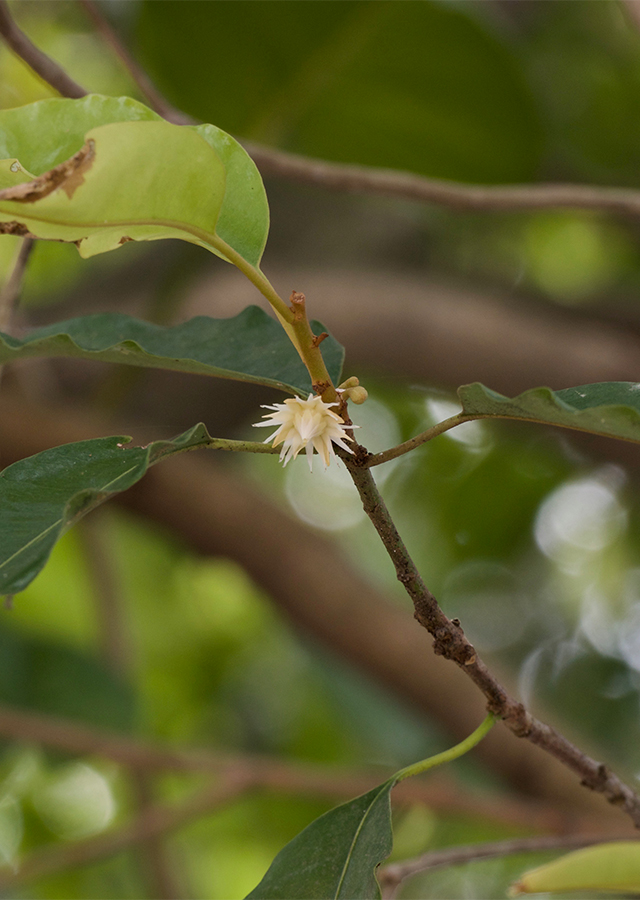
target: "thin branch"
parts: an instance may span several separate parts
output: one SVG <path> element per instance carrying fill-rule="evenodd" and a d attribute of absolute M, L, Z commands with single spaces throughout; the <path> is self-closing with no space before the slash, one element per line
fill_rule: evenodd
<path fill-rule="evenodd" d="M 629 840 L 628 836 L 597 835 L 577 835 L 530 837 L 452 847 L 429 852 L 417 858 L 386 866 L 379 871 L 378 878 L 382 891 L 383 900 L 392 900 L 400 884 L 406 879 L 428 870 L 485 859 L 497 858 L 524 853 L 531 853 L 555 850 L 579 849 L 597 844 L 621 840 Z"/>
<path fill-rule="evenodd" d="M 8 332 L 13 315 L 18 305 L 29 259 L 35 243 L 31 237 L 25 237 L 22 241 L 12 272 L 0 292 L 0 332 Z M 4 366 L 0 364 L 0 382 L 4 373 Z"/>
<path fill-rule="evenodd" d="M 462 210 L 513 211 L 552 208 L 581 208 L 620 213 L 636 216 L 640 214 L 640 191 L 628 188 L 614 188 L 566 183 L 547 183 L 491 186 L 467 184 L 427 177 L 390 169 L 335 163 L 273 149 L 251 142 L 242 142 L 262 174 L 315 185 L 326 189 L 344 192 L 373 194 L 435 204 Z"/>
<path fill-rule="evenodd" d="M 102 13 L 98 5 L 92 0 L 78 0 L 91 19 L 96 29 L 119 58 L 151 107 L 160 115 L 168 121 L 180 125 L 189 125 L 194 124 L 194 120 L 189 116 L 171 105 L 157 89 L 146 72 L 133 57 L 107 19 Z"/>
<path fill-rule="evenodd" d="M 433 652 L 454 662 L 471 678 L 487 699 L 487 709 L 501 719 L 516 736 L 525 738 L 552 755 L 579 776 L 583 785 L 604 795 L 610 803 L 624 811 L 631 819 L 636 827 L 640 828 L 640 797 L 604 765 L 589 757 L 554 729 L 533 717 L 522 704 L 511 697 L 478 656 L 472 644 L 468 641 L 458 620 L 450 620 L 441 609 L 435 598 L 425 585 L 397 530 L 369 469 L 359 466 L 358 461 L 341 454 L 359 493 L 365 510 L 377 531 L 395 567 L 397 576 L 413 602 L 415 619 L 434 637 Z"/>
<path fill-rule="evenodd" d="M 37 851 L 27 858 L 16 872 L 0 872 L 0 890 L 12 889 L 20 885 L 51 876 L 68 869 L 92 863 L 166 834 L 217 809 L 246 792 L 253 785 L 243 773 L 233 777 L 227 777 L 224 782 L 214 784 L 199 790 L 182 803 L 174 806 L 159 805 L 145 810 L 128 825 L 118 830 L 110 831 L 88 839 L 66 844 L 60 844 Z"/>
<path fill-rule="evenodd" d="M 477 418 L 476 416 L 459 413 L 435 425 L 414 437 L 390 449 L 368 456 L 362 463 L 368 467 L 372 467 L 399 457 L 415 449 L 422 444 L 459 425 Z"/>
<path fill-rule="evenodd" d="M 12 271 L 0 293 L 0 332 L 6 332 L 19 301 L 29 258 L 34 246 L 34 240 L 28 237 L 23 239 Z"/>
<path fill-rule="evenodd" d="M 148 900 L 181 900 L 191 895 L 186 886 L 186 874 L 183 866 L 178 864 L 166 839 L 166 832 L 150 834 L 143 840 L 138 843 L 136 857 L 147 888 Z M 153 773 L 133 769 L 129 774 L 130 783 L 133 790 L 133 802 L 135 811 L 138 818 L 148 814 L 153 815 L 155 810 L 155 787 Z M 224 780 L 220 784 L 226 785 L 228 781 Z M 233 795 L 223 801 L 234 799 Z M 213 808 L 218 805 L 217 798 Z"/>
<path fill-rule="evenodd" d="M 17 25 L 11 15 L 6 0 L 0 0 L 0 33 L 10 48 L 34 70 L 41 78 L 63 96 L 71 98 L 80 98 L 86 95 L 87 91 L 71 78 L 61 66 L 35 46 Z"/>
<path fill-rule="evenodd" d="M 78 534 L 91 577 L 100 653 L 105 663 L 120 679 L 127 680 L 132 670 L 131 649 L 128 630 L 123 619 L 123 608 L 116 569 L 107 547 L 108 534 L 107 529 L 109 513 L 104 508 L 91 516 L 86 517 L 79 523 Z"/>

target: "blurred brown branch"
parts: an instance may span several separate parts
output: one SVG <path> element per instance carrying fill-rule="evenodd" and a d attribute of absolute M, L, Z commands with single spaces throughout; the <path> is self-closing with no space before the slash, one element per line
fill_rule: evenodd
<path fill-rule="evenodd" d="M 287 794 L 346 799 L 369 790 L 390 774 L 382 769 L 354 769 L 327 767 L 255 756 L 217 753 L 201 749 L 168 749 L 140 740 L 117 735 L 71 721 L 0 705 L 0 736 L 27 743 L 35 742 L 74 754 L 103 756 L 133 771 L 198 773 L 214 775 L 223 782 L 227 777 L 243 776 L 255 788 L 271 790 Z M 421 802 L 436 810 L 448 811 L 514 825 L 537 828 L 548 831 L 562 831 L 569 824 L 564 818 L 532 800 L 475 794 L 467 788 L 458 787 L 451 779 L 439 773 L 436 778 L 406 780 L 393 791 L 394 802 L 403 803 Z M 589 828 L 590 822 L 585 819 L 584 825 Z"/>
<path fill-rule="evenodd" d="M 631 323 L 608 320 L 592 311 L 560 308 L 533 301 L 517 294 L 457 285 L 412 273 L 369 270 L 318 270 L 310 268 L 286 271 L 276 267 L 268 273 L 276 286 L 301 285 L 314 309 L 321 309 L 323 321 L 331 323 L 331 332 L 347 347 L 347 374 L 352 375 L 354 367 L 364 367 L 423 384 L 457 385 L 479 380 L 496 390 L 512 394 L 543 384 L 555 389 L 599 381 L 635 380 L 640 367 L 640 333 Z M 185 298 L 181 314 L 187 317 L 203 314 L 224 317 L 234 315 L 255 299 L 255 289 L 232 271 L 219 270 L 196 283 Z"/>
<path fill-rule="evenodd" d="M 0 0 L 0 33 L 13 52 L 27 63 L 41 78 L 63 96 L 71 98 L 79 98 L 85 96 L 87 92 L 69 76 L 63 68 L 38 48 L 31 41 L 17 25 L 12 17 L 6 0 Z"/>
<path fill-rule="evenodd" d="M 334 163 L 273 149 L 251 142 L 242 142 L 262 174 L 315 185 L 327 189 L 345 192 L 373 194 L 435 204 L 462 210 L 515 211 L 549 208 L 579 208 L 612 212 L 635 216 L 640 215 L 640 191 L 634 189 L 614 188 L 564 183 L 547 183 L 495 186 L 471 185 L 422 176 L 389 169 Z"/>
<path fill-rule="evenodd" d="M 440 867 L 455 865 L 485 859 L 497 858 L 524 853 L 532 853 L 553 850 L 572 850 L 621 839 L 628 840 L 628 837 L 617 837 L 609 835 L 564 835 L 560 836 L 531 837 L 451 847 L 426 853 L 417 858 L 385 866 L 379 872 L 378 877 L 384 900 L 392 900 L 398 888 L 403 881 L 422 872 Z"/>
<path fill-rule="evenodd" d="M 6 333 L 19 300 L 29 259 L 34 246 L 34 240 L 28 237 L 23 239 L 13 268 L 6 282 L 0 291 L 0 331 Z"/>
<path fill-rule="evenodd" d="M 91 19 L 95 27 L 105 41 L 117 55 L 152 108 L 168 121 L 180 125 L 195 124 L 191 118 L 171 105 L 157 89 L 145 71 L 134 58 L 111 25 L 102 13 L 97 3 L 92 0 L 78 0 Z"/>

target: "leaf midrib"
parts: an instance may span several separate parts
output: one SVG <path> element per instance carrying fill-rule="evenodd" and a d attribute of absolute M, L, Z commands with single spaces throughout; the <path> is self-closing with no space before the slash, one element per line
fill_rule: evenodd
<path fill-rule="evenodd" d="M 373 807 L 381 795 L 385 790 L 389 792 L 392 786 L 389 782 L 386 782 L 375 795 L 361 819 L 350 846 L 336 890 L 334 894 L 333 900 L 338 900 L 343 883 L 347 873 L 348 868 L 354 853 L 356 844 L 365 823 Z"/>

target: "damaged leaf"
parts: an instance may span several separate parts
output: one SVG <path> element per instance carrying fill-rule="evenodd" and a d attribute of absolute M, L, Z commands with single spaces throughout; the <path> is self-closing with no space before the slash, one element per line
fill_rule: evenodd
<path fill-rule="evenodd" d="M 266 241 L 269 221 L 266 197 L 259 173 L 244 149 L 232 138 L 213 125 L 175 126 L 132 99 L 89 95 L 79 100 L 52 99 L 0 112 L 0 158 L 0 202 L 0 232 L 78 243 L 80 254 L 87 257 L 114 249 L 127 241 L 178 238 L 203 246 L 225 259 L 230 247 L 255 268 L 259 263 Z"/>

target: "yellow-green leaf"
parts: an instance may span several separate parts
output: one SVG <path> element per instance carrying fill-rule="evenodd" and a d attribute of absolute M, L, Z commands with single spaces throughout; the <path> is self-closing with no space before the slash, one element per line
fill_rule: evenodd
<path fill-rule="evenodd" d="M 512 887 L 510 893 L 512 897 L 522 893 L 562 892 L 578 890 L 585 891 L 611 891 L 640 892 L 640 841 L 629 841 L 600 844 L 570 853 L 550 863 L 528 871 Z"/>
<path fill-rule="evenodd" d="M 178 238 L 199 244 L 228 260 L 230 247 L 254 268 L 258 267 L 268 234 L 269 216 L 264 186 L 255 165 L 237 141 L 213 125 L 173 126 L 143 105 L 130 99 L 89 95 L 79 100 L 51 99 L 0 112 L 0 216 L 1 230 L 47 239 L 77 242 L 81 255 L 86 257 L 114 249 L 128 240 Z"/>

